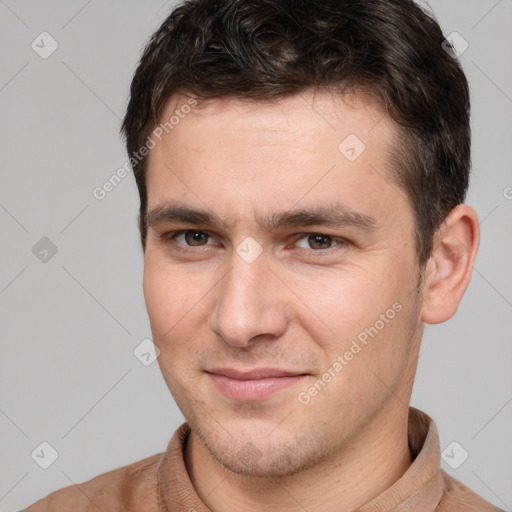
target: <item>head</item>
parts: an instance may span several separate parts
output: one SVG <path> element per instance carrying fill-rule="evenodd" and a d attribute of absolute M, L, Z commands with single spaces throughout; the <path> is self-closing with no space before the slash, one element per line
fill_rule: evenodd
<path fill-rule="evenodd" d="M 470 162 L 469 98 L 467 81 L 458 62 L 445 50 L 444 37 L 436 21 L 410 0 L 311 1 L 285 2 L 278 0 L 188 0 L 175 9 L 149 41 L 133 79 L 123 130 L 140 195 L 139 225 L 145 257 L 144 292 L 162 374 L 185 417 L 215 459 L 235 472 L 264 475 L 291 474 L 361 441 L 380 420 L 407 416 L 403 409 L 410 396 L 424 322 L 438 323 L 452 317 L 467 285 L 478 242 L 476 214 L 463 203 L 468 185 Z M 217 369 L 247 370 L 268 368 L 284 370 L 294 375 L 282 390 L 258 399 L 227 396 Z"/>

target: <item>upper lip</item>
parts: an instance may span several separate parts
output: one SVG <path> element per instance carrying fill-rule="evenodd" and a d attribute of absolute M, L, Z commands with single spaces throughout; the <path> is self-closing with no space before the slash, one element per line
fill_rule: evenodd
<path fill-rule="evenodd" d="M 291 371 L 275 368 L 258 368 L 250 370 L 239 370 L 232 368 L 215 368 L 208 371 L 208 373 L 221 375 L 238 380 L 248 380 L 275 377 L 281 377 L 305 375 L 303 372 Z"/>

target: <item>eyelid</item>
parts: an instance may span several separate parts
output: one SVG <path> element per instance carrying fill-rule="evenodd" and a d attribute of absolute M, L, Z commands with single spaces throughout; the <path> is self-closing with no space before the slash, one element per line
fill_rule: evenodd
<path fill-rule="evenodd" d="M 180 243 L 176 242 L 178 246 L 189 248 L 195 248 L 204 247 L 208 245 L 214 245 L 210 243 L 208 243 L 215 236 L 205 230 L 195 229 L 184 229 L 180 230 L 169 232 L 163 235 L 163 238 L 167 241 L 176 241 L 176 237 L 183 235 L 190 232 L 203 234 L 209 237 L 208 242 L 203 245 L 193 246 Z"/>
<path fill-rule="evenodd" d="M 294 236 L 293 244 L 296 244 L 298 241 L 303 239 L 312 235 L 322 236 L 331 239 L 332 242 L 336 242 L 336 245 L 333 246 L 326 249 L 316 249 L 308 248 L 310 249 L 303 248 L 299 248 L 299 250 L 304 250 L 309 252 L 320 253 L 325 253 L 340 246 L 348 245 L 350 243 L 347 239 L 337 236 L 328 234 L 322 232 L 315 231 L 311 232 L 299 233 Z"/>

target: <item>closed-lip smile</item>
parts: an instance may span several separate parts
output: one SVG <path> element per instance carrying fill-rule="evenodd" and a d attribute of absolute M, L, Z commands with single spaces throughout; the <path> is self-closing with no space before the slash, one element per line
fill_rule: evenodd
<path fill-rule="evenodd" d="M 262 400 L 296 383 L 308 374 L 305 373 L 277 368 L 257 368 L 249 370 L 242 370 L 231 368 L 223 367 L 221 368 L 213 368 L 206 372 L 212 380 L 216 388 L 225 396 L 232 399 L 249 401 Z"/>

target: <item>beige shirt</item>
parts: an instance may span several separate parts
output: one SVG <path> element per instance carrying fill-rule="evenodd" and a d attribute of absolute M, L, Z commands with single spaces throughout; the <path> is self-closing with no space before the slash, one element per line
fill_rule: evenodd
<path fill-rule="evenodd" d="M 198 512 L 211 512 L 197 494 L 188 475 L 184 460 L 184 449 L 190 428 L 185 422 L 174 433 L 165 452 L 99 475 L 81 484 L 69 486 L 54 492 L 27 508 L 24 512 Z M 500 510 L 440 469 L 440 450 L 438 433 L 434 422 L 424 413 L 411 407 L 409 417 L 409 445 L 414 460 L 412 464 L 399 480 L 373 500 L 361 506 L 356 512 L 433 512 L 483 512 Z"/>

